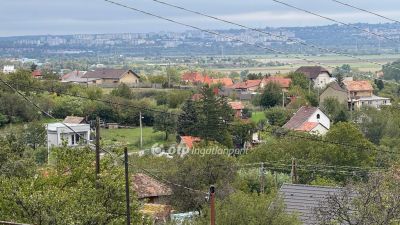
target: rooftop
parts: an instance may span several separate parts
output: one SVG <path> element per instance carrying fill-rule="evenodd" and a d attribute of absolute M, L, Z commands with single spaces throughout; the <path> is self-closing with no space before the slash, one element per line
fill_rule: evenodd
<path fill-rule="evenodd" d="M 347 90 L 352 92 L 359 91 L 373 91 L 373 88 L 370 82 L 366 80 L 359 80 L 357 81 L 346 81 L 342 82 L 344 83 Z"/>
<path fill-rule="evenodd" d="M 67 128 L 67 129 L 71 128 L 73 128 L 71 129 L 80 127 L 78 128 L 89 127 L 90 129 L 90 125 L 88 124 L 76 124 L 66 123 L 56 122 L 58 123 L 53 123 L 47 124 L 47 130 L 50 131 L 57 131 L 57 129 L 62 128 Z M 71 132 L 73 132 L 72 130 Z"/>
<path fill-rule="evenodd" d="M 102 69 L 97 69 L 94 71 L 88 71 L 84 76 L 83 74 L 82 78 L 91 78 L 110 79 L 119 79 L 121 76 L 130 71 L 131 72 L 136 76 L 139 77 L 138 75 L 131 70 L 123 69 L 118 69 L 100 68 Z"/>
<path fill-rule="evenodd" d="M 304 129 L 311 127 L 312 124 L 308 124 L 304 126 L 303 125 L 318 109 L 317 107 L 303 106 L 295 113 L 295 115 L 282 127 L 289 129 L 295 130 Z M 314 125 L 313 129 L 315 127 Z"/>
<path fill-rule="evenodd" d="M 331 73 L 326 69 L 320 66 L 303 66 L 299 68 L 294 72 L 299 73 L 301 73 L 305 75 L 310 79 L 314 79 L 318 77 L 321 73 L 328 73 L 330 77 L 331 75 Z"/>
<path fill-rule="evenodd" d="M 155 179 L 145 174 L 141 173 L 136 173 L 138 174 L 133 175 L 133 187 L 135 190 L 139 198 L 159 197 L 160 196 L 168 196 L 172 195 L 172 191 L 171 188 Z"/>
<path fill-rule="evenodd" d="M 244 109 L 244 106 L 242 102 L 229 102 L 228 104 L 230 105 L 233 110 L 240 110 Z"/>
<path fill-rule="evenodd" d="M 263 78 L 262 82 L 265 84 L 271 83 L 276 83 L 282 88 L 289 88 L 292 81 L 290 78 L 286 78 L 277 76 L 269 76 L 271 77 L 267 77 Z"/>

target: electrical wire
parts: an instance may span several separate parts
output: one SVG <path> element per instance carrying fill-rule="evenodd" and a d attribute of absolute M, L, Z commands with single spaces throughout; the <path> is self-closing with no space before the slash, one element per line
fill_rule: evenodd
<path fill-rule="evenodd" d="M 270 0 L 282 5 L 307 13 L 333 22 L 352 28 L 374 36 L 382 38 L 390 41 L 399 45 L 400 41 L 388 37 L 365 29 L 359 27 L 348 23 L 342 22 L 338 20 L 310 11 L 293 5 L 279 0 Z"/>
<path fill-rule="evenodd" d="M 351 5 L 351 4 L 336 0 L 330 0 L 336 3 L 341 4 L 341 5 L 349 7 L 363 12 L 377 16 L 384 19 L 395 23 L 399 23 L 400 25 L 400 21 L 395 19 L 390 18 L 388 17 L 369 10 L 364 9 L 357 6 Z"/>
<path fill-rule="evenodd" d="M 178 9 L 195 14 L 215 20 L 243 28 L 259 33 L 266 35 L 275 37 L 289 40 L 290 41 L 304 46 L 313 48 L 322 51 L 335 54 L 344 56 L 358 60 L 364 62 L 370 63 L 376 65 L 382 66 L 382 67 L 386 64 L 384 64 L 367 59 L 365 59 L 349 54 L 340 52 L 326 48 L 321 47 L 316 45 L 312 43 L 306 43 L 306 42 L 291 38 L 284 35 L 277 35 L 260 29 L 254 28 L 241 24 L 217 17 L 213 16 L 197 11 L 180 6 L 174 4 L 159 0 L 150 0 L 166 6 L 171 7 Z M 389 66 L 389 67 L 400 71 L 400 68 Z"/>

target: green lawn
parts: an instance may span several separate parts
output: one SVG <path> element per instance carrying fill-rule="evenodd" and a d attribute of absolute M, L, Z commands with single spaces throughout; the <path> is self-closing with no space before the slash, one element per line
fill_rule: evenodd
<path fill-rule="evenodd" d="M 265 119 L 265 115 L 263 111 L 260 111 L 256 112 L 252 112 L 252 115 L 251 120 L 256 123 L 257 123 L 261 120 Z"/>
<path fill-rule="evenodd" d="M 134 128 L 132 129 L 101 129 L 101 135 L 102 141 L 104 145 L 125 145 L 131 150 L 140 150 L 140 128 Z M 143 127 L 143 147 L 144 149 L 152 147 L 155 143 L 162 144 L 170 144 L 175 143 L 176 139 L 174 134 L 170 134 L 169 140 L 165 140 L 165 132 L 154 132 L 152 127 Z"/>

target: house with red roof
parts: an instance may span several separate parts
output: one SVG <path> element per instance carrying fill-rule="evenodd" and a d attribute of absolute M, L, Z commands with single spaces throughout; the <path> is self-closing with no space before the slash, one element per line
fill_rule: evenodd
<path fill-rule="evenodd" d="M 236 91 L 243 92 L 253 92 L 257 91 L 260 88 L 261 82 L 263 80 L 259 79 L 257 80 L 249 80 L 236 83 L 230 86 L 228 86 L 228 88 L 238 90 Z"/>
<path fill-rule="evenodd" d="M 201 141 L 201 138 L 197 137 L 189 136 L 180 136 L 181 142 L 180 141 L 180 146 L 187 148 L 188 150 L 192 149 L 195 143 L 197 143 Z"/>
<path fill-rule="evenodd" d="M 38 69 L 35 70 L 31 72 L 33 73 L 31 73 L 33 77 L 38 79 L 42 78 L 42 71 Z"/>
<path fill-rule="evenodd" d="M 236 118 L 242 118 L 244 106 L 242 102 L 238 101 L 234 101 L 236 102 L 228 102 L 228 103 L 234 111 L 236 113 L 234 114 Z"/>
<path fill-rule="evenodd" d="M 230 78 L 224 77 L 226 78 L 212 78 L 211 80 L 211 84 L 221 84 L 223 86 L 230 86 L 234 84 L 232 79 Z"/>
<path fill-rule="evenodd" d="M 358 81 L 350 80 L 345 80 L 343 82 L 348 94 L 348 100 L 350 109 L 359 109 L 362 107 L 370 107 L 379 108 L 385 105 L 391 105 L 390 98 L 386 98 L 377 96 L 373 94 L 373 88 L 369 80 L 356 80 Z"/>
<path fill-rule="evenodd" d="M 181 79 L 183 83 L 188 84 L 196 85 L 199 84 L 206 84 L 210 85 L 212 82 L 211 78 L 207 75 L 203 75 L 202 73 L 196 72 L 187 72 L 183 74 Z"/>
<path fill-rule="evenodd" d="M 284 128 L 292 130 L 297 131 L 307 132 L 312 134 L 323 135 L 327 133 L 330 128 L 330 120 L 326 114 L 316 107 L 306 106 L 302 106 L 293 116 L 283 127 Z"/>
<path fill-rule="evenodd" d="M 270 83 L 275 83 L 279 85 L 282 89 L 282 91 L 288 92 L 290 85 L 292 81 L 290 78 L 286 78 L 277 76 L 270 76 L 268 77 L 264 77 L 261 82 L 260 87 L 263 88 Z"/>

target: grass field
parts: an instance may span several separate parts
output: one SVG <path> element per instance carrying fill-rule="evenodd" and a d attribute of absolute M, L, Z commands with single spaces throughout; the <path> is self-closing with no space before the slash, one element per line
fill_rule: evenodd
<path fill-rule="evenodd" d="M 140 128 L 134 128 L 132 129 L 102 129 L 101 132 L 102 141 L 104 145 L 127 145 L 130 150 L 140 150 Z M 162 144 L 171 144 L 175 142 L 175 135 L 170 134 L 169 140 L 165 140 L 165 132 L 154 132 L 152 127 L 143 127 L 143 148 L 151 148 L 155 143 Z"/>
<path fill-rule="evenodd" d="M 265 115 L 264 112 L 260 111 L 256 112 L 252 112 L 252 115 L 251 120 L 256 123 L 257 123 L 261 120 L 265 119 Z"/>

